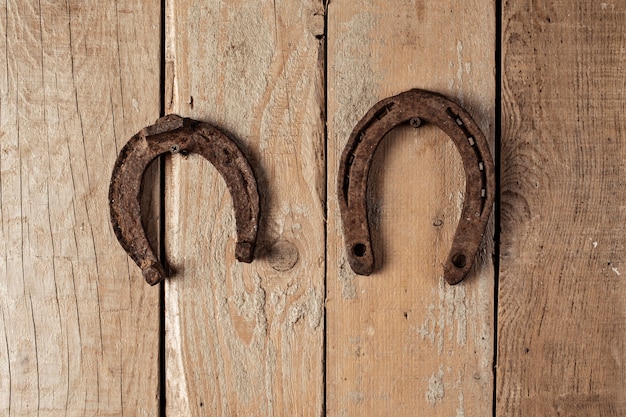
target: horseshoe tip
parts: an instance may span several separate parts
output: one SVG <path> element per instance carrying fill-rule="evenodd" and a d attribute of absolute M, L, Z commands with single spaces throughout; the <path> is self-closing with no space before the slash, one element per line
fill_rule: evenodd
<path fill-rule="evenodd" d="M 452 261 L 447 261 L 444 267 L 444 278 L 446 282 L 450 285 L 456 285 L 463 281 L 466 277 L 471 269 L 471 264 L 462 266 L 464 267 L 455 266 Z"/>
<path fill-rule="evenodd" d="M 463 281 L 465 277 L 464 275 L 462 276 L 454 276 L 450 274 L 445 274 L 444 272 L 444 278 L 447 283 L 452 286 L 456 285 Z"/>
<path fill-rule="evenodd" d="M 165 272 L 160 264 L 156 263 L 151 265 L 148 267 L 142 270 L 142 275 L 143 273 L 144 278 L 149 285 L 153 286 L 159 283 L 164 280 L 165 276 Z"/>
<path fill-rule="evenodd" d="M 354 259 L 349 259 L 350 265 L 353 271 L 357 274 L 363 276 L 370 276 L 374 270 L 374 268 L 373 264 L 362 262 L 358 260 Z"/>
<path fill-rule="evenodd" d="M 255 244 L 252 242 L 237 242 L 235 250 L 235 256 L 238 261 L 246 263 L 250 263 L 253 261 L 254 257 Z"/>

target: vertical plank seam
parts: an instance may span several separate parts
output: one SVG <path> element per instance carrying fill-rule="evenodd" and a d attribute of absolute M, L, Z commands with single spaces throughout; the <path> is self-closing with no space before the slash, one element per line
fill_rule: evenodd
<path fill-rule="evenodd" d="M 166 343 L 165 336 L 166 332 L 165 319 L 165 282 L 161 282 L 159 286 L 159 338 L 158 357 L 159 365 L 158 385 L 159 399 L 158 412 L 160 417 L 166 417 Z M 165 116 L 165 91 L 166 75 L 165 71 L 166 65 L 166 0 L 160 0 L 160 51 L 159 74 L 159 117 Z M 165 155 L 159 158 L 159 183 L 158 246 L 158 256 L 161 263 L 168 270 L 165 260 L 165 215 Z"/>
<path fill-rule="evenodd" d="M 501 107 L 502 77 L 502 0 L 497 0 L 495 6 L 495 94 L 495 112 L 494 119 L 495 129 L 494 158 L 496 177 L 495 196 L 494 219 L 494 252 L 493 256 L 494 274 L 494 278 L 493 351 L 493 362 L 492 366 L 493 380 L 492 413 L 493 417 L 497 417 L 497 387 L 498 353 L 498 324 L 499 302 L 500 245 L 501 239 L 501 157 L 502 141 L 501 137 L 502 129 L 501 123 L 502 111 Z"/>
<path fill-rule="evenodd" d="M 328 5 L 331 0 L 322 0 L 324 9 L 323 48 L 322 61 L 323 69 L 323 79 L 322 83 L 324 104 L 323 111 L 324 139 L 324 172 L 325 176 L 324 181 L 324 212 L 325 216 L 324 223 L 324 280 L 323 282 L 325 295 L 323 309 L 323 330 L 322 353 L 323 374 L 322 375 L 322 392 L 321 417 L 327 416 L 327 375 L 328 371 L 327 366 L 327 341 L 328 337 L 327 326 L 326 301 L 328 294 L 328 265 L 329 261 L 328 256 L 328 220 L 329 216 L 328 207 L 328 193 L 329 177 L 328 154 L 328 140 L 329 136 L 328 127 L 328 13 L 329 9 Z"/>

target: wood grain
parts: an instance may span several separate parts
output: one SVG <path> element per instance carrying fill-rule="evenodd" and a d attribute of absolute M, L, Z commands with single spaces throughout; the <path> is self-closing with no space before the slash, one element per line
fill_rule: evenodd
<path fill-rule="evenodd" d="M 443 266 L 460 213 L 464 189 L 464 175 L 460 157 L 450 139 L 431 125 L 419 129 L 397 128 L 388 134 L 377 152 L 370 176 L 368 201 L 378 270 L 369 277 L 357 276 L 351 271 L 345 256 L 336 194 L 336 176 L 340 155 L 353 127 L 371 106 L 381 99 L 412 88 L 422 88 L 447 95 L 470 112 L 488 138 L 493 144 L 495 14 L 493 2 L 477 0 L 459 3 L 450 1 L 432 2 L 406 0 L 401 2 L 335 0 L 329 4 L 328 95 L 329 134 L 328 151 L 329 176 L 327 336 L 327 416 L 349 416 L 490 415 L 492 407 L 493 308 L 494 274 L 491 260 L 492 242 L 486 238 L 475 273 L 461 284 L 452 288 L 443 281 Z"/>
<path fill-rule="evenodd" d="M 261 199 L 261 222 L 257 258 L 250 266 L 234 261 L 235 228 L 232 202 L 222 179 L 208 162 L 196 157 L 172 157 L 166 173 L 166 252 L 175 273 L 166 284 L 167 415 L 255 416 L 320 416 L 323 404 L 323 314 L 325 261 L 324 256 L 324 97 L 322 72 L 324 11 L 321 1 L 225 1 L 169 0 L 167 10 L 166 110 L 212 123 L 231 135 L 249 158 L 257 177 Z"/>
<path fill-rule="evenodd" d="M 158 116 L 159 96 L 159 2 L 121 1 L 114 3 L 84 0 L 69 2 L 6 1 L 0 7 L 0 37 L 4 39 L 0 52 L 0 170 L 0 412 L 3 416 L 156 415 L 158 404 L 158 293 L 143 284 L 141 274 L 118 244 L 109 224 L 107 199 L 109 177 L 118 150 L 131 135 Z"/>
<path fill-rule="evenodd" d="M 498 327 L 497 416 L 626 416 L 626 309 L 624 228 L 624 162 L 626 155 L 624 132 L 626 45 L 626 2 L 593 3 L 562 0 L 543 5 L 528 1 L 510 0 L 503 3 L 502 183 L 502 240 Z"/>

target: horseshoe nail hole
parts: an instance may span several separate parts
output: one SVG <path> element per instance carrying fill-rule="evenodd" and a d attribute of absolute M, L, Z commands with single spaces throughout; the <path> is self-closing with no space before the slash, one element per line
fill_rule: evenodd
<path fill-rule="evenodd" d="M 224 158 L 224 162 L 222 162 L 226 165 L 231 165 L 232 163 L 232 156 L 231 152 L 227 149 L 223 149 L 222 154 L 223 152 Z"/>
<path fill-rule="evenodd" d="M 453 264 L 456 268 L 461 269 L 465 267 L 467 262 L 466 256 L 462 254 L 458 253 L 453 256 L 452 261 Z"/>
<path fill-rule="evenodd" d="M 357 243 L 352 247 L 352 251 L 354 255 L 358 257 L 362 257 L 365 255 L 367 248 L 365 244 L 361 243 Z"/>
<path fill-rule="evenodd" d="M 180 154 L 183 156 L 187 156 L 189 153 L 190 152 L 186 149 L 182 149 L 181 151 L 180 149 Z"/>

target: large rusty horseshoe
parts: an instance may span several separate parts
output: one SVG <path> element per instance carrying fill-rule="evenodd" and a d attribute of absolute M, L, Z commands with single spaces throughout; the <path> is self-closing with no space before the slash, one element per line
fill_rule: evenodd
<path fill-rule="evenodd" d="M 416 128 L 423 122 L 432 123 L 444 131 L 454 142 L 461 156 L 466 176 L 466 190 L 462 211 L 449 255 L 444 265 L 444 279 L 451 285 L 461 282 L 470 271 L 482 240 L 495 197 L 495 170 L 488 144 L 483 134 L 467 112 L 455 103 L 440 94 L 414 89 L 381 101 L 374 105 L 358 123 L 352 133 L 341 157 L 338 181 L 338 193 L 348 260 L 355 273 L 362 275 L 370 275 L 375 267 L 367 215 L 366 196 L 368 175 L 374 152 L 386 133 L 399 124 L 408 123 Z"/>
<path fill-rule="evenodd" d="M 259 198 L 256 179 L 246 158 L 237 145 L 222 132 L 212 125 L 176 115 L 169 115 L 159 119 L 154 125 L 145 128 L 131 138 L 121 150 L 114 167 L 109 190 L 110 215 L 114 232 L 123 248 L 141 269 L 144 277 L 151 286 L 163 280 L 166 275 L 147 239 L 141 223 L 140 205 L 139 201 L 143 174 L 149 163 L 158 156 L 166 153 L 199 154 L 212 163 L 223 178 L 230 192 L 233 201 L 238 239 L 235 250 L 235 256 L 240 261 L 249 263 L 253 260 L 259 219 Z"/>

